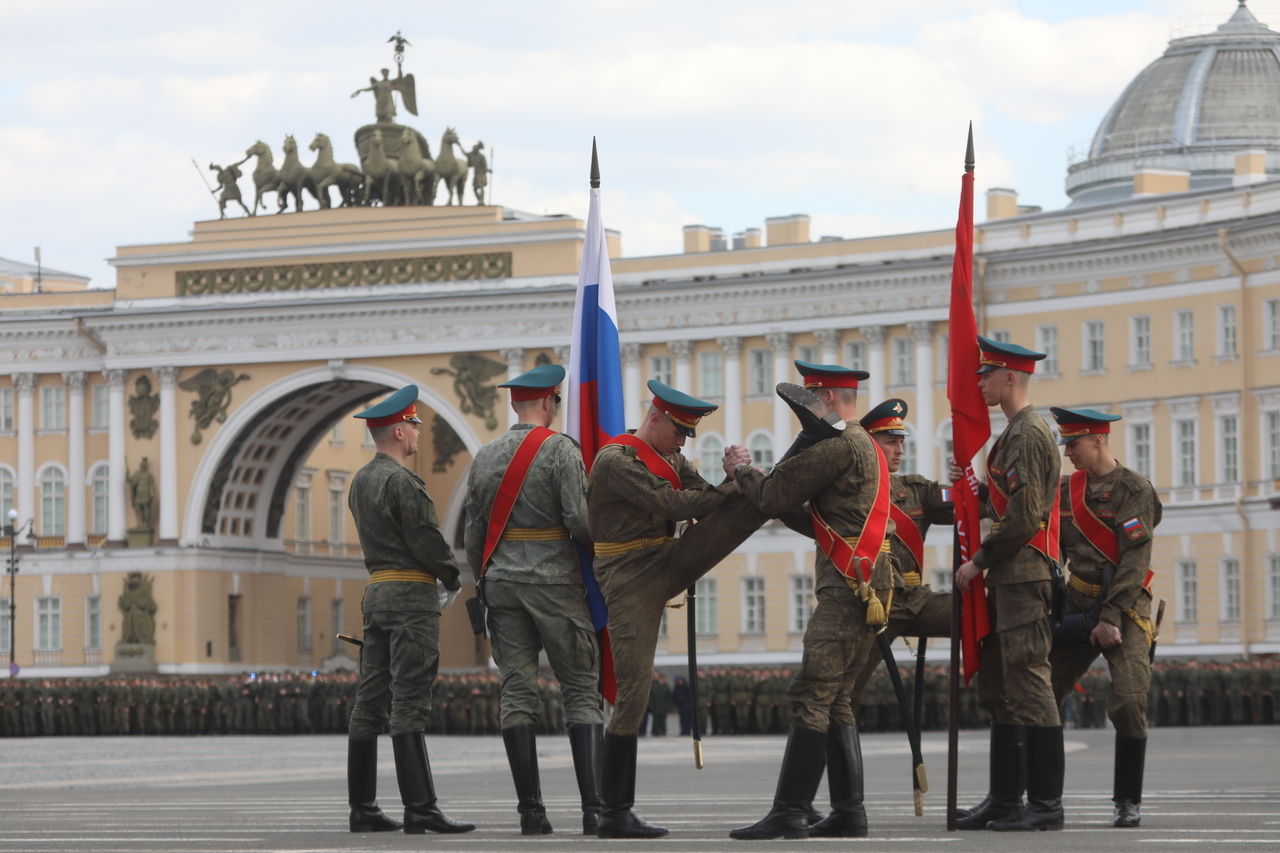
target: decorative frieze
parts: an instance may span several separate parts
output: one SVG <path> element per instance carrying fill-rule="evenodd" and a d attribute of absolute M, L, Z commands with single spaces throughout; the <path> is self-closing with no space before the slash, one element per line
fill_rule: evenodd
<path fill-rule="evenodd" d="M 324 289 L 424 282 L 459 281 L 509 278 L 512 273 L 512 255 L 509 251 L 489 253 L 267 266 L 177 272 L 177 291 L 180 296 Z"/>

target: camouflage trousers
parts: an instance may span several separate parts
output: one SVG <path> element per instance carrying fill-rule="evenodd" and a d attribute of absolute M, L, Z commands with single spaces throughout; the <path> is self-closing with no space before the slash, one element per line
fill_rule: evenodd
<path fill-rule="evenodd" d="M 1111 720 L 1118 735 L 1133 738 L 1147 737 L 1147 705 L 1151 682 L 1151 666 L 1149 658 L 1149 644 L 1145 633 L 1130 617 L 1122 617 L 1120 645 L 1105 651 L 1095 646 L 1083 648 L 1055 648 L 1049 656 L 1055 700 L 1061 705 L 1072 692 L 1075 685 L 1100 655 L 1104 656 L 1110 670 L 1111 682 L 1107 697 L 1107 715 Z M 1091 608 L 1095 600 L 1084 597 L 1077 590 L 1069 589 L 1066 612 L 1084 612 Z M 1150 603 L 1148 597 L 1140 594 L 1136 611 L 1145 618 L 1149 617 Z"/>
<path fill-rule="evenodd" d="M 493 655 L 501 676 L 501 725 L 503 729 L 536 724 L 542 708 L 537 686 L 539 652 L 545 648 L 551 667 L 560 684 L 565 707 L 565 721 L 569 724 L 599 724 L 604 721 L 602 700 L 599 688 L 599 649 L 582 584 L 531 584 L 493 579 L 483 583 Z"/>
<path fill-rule="evenodd" d="M 1046 727 L 1061 726 L 1058 705 L 1054 698 L 1048 659 L 1052 641 L 1049 617 L 1052 584 L 1048 580 L 988 587 L 988 600 L 993 630 L 982 643 L 978 679 L 978 700 L 994 723 Z"/>
<path fill-rule="evenodd" d="M 615 712 L 608 726 L 609 734 L 636 735 L 646 714 L 659 628 L 666 602 L 682 593 L 727 556 L 766 521 L 768 517 L 739 495 L 692 525 L 681 538 L 635 552 L 630 558 L 643 564 L 644 569 L 620 587 L 609 584 L 607 575 L 603 579 L 618 692 Z"/>
<path fill-rule="evenodd" d="M 375 737 L 385 731 L 389 723 L 391 735 L 426 731 L 431 705 L 431 689 L 437 674 L 439 659 L 439 612 L 428 610 L 373 610 L 365 609 L 359 681 L 349 723 L 349 735 L 354 738 Z"/>
<path fill-rule="evenodd" d="M 847 585 L 820 588 L 817 593 L 817 604 L 811 616 L 803 638 L 803 652 L 801 666 L 788 688 L 791 722 L 795 726 L 826 733 L 830 723 L 853 725 L 854 715 L 850 702 L 855 681 L 867 657 L 876 647 L 874 628 L 866 623 L 866 605 Z"/>

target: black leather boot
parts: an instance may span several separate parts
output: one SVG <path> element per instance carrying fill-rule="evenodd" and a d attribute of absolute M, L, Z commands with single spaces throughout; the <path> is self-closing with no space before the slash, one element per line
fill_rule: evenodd
<path fill-rule="evenodd" d="M 535 730 L 531 725 L 503 729 L 502 734 L 518 800 L 518 807 L 522 835 L 552 834 L 553 829 L 547 818 L 541 794 L 540 779 L 537 759 Z"/>
<path fill-rule="evenodd" d="M 815 444 L 823 439 L 840 435 L 845 427 L 844 421 L 828 409 L 811 390 L 791 383 L 783 383 L 777 385 L 775 389 L 777 395 L 787 403 L 802 425 L 800 433 L 780 461 L 783 461 Z"/>
<path fill-rule="evenodd" d="M 601 777 L 602 810 L 596 835 L 601 838 L 632 838 L 643 839 L 660 837 L 669 833 L 666 828 L 650 824 L 635 815 L 632 809 L 635 797 L 636 759 L 638 738 L 636 734 L 628 735 L 605 734 L 603 742 L 603 767 Z"/>
<path fill-rule="evenodd" d="M 601 807 L 601 799 L 599 794 L 600 762 L 602 755 L 603 726 L 598 724 L 576 724 L 568 726 L 568 731 L 577 782 L 582 804 L 584 835 L 595 836 L 599 825 Z"/>
<path fill-rule="evenodd" d="M 369 738 L 349 738 L 348 759 L 348 787 L 350 811 L 350 832 L 362 832 L 399 831 L 403 824 L 383 813 L 376 800 L 377 737 Z"/>
<path fill-rule="evenodd" d="M 1026 785 L 1026 741 L 1025 726 L 994 723 L 991 728 L 989 766 L 989 794 L 974 808 L 957 811 L 956 828 L 963 830 L 976 830 L 985 829 L 990 821 L 1002 819 L 1019 814 L 1022 807 L 1022 795 Z"/>
<path fill-rule="evenodd" d="M 1063 730 L 1061 726 L 1046 727 L 1027 726 L 1027 802 L 1019 814 L 988 823 L 988 828 L 994 831 L 1025 831 L 1062 829 L 1064 821 L 1062 803 L 1064 768 Z"/>
<path fill-rule="evenodd" d="M 832 811 L 826 819 L 809 828 L 810 837 L 867 837 L 868 826 L 864 803 L 864 774 L 859 734 L 856 725 L 833 725 L 828 728 L 826 747 L 826 761 Z"/>
<path fill-rule="evenodd" d="M 738 840 L 789 839 L 809 838 L 808 805 L 812 802 L 821 779 L 828 734 L 793 725 L 790 731 L 772 807 L 764 818 L 752 825 L 735 829 L 730 832 L 730 837 Z"/>
<path fill-rule="evenodd" d="M 423 732 L 416 732 L 392 735 L 398 785 L 405 808 L 403 829 L 406 834 L 421 834 L 428 830 L 440 833 L 460 833 L 475 830 L 474 824 L 452 820 L 439 809 L 425 745 L 425 736 Z"/>
<path fill-rule="evenodd" d="M 1134 828 L 1140 825 L 1140 807 L 1143 783 L 1146 745 L 1147 738 L 1133 738 L 1117 735 L 1115 745 L 1115 758 L 1113 799 L 1115 806 L 1115 819 L 1113 825 L 1120 828 Z"/>

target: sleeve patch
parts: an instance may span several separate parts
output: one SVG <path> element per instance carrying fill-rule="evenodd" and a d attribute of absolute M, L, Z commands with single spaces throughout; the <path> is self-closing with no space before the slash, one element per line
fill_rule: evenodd
<path fill-rule="evenodd" d="M 1123 522 L 1121 526 L 1128 539 L 1136 541 L 1149 537 L 1149 535 L 1142 521 L 1137 516 Z"/>
<path fill-rule="evenodd" d="M 944 487 L 940 489 L 941 497 L 941 501 L 944 503 L 951 503 L 953 499 L 952 496 L 952 492 L 951 488 Z"/>
<path fill-rule="evenodd" d="M 1007 491 L 1011 492 L 1019 488 L 1021 484 L 1018 472 L 1016 466 L 1011 465 L 1005 470 L 1005 474 L 1007 487 Z"/>

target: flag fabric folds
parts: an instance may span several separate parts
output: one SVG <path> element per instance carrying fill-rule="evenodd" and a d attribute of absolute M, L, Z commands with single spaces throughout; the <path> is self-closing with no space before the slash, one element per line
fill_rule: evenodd
<path fill-rule="evenodd" d="M 599 448 L 613 437 L 625 432 L 623 389 L 616 309 L 608 252 L 600 211 L 599 187 L 590 188 L 590 202 L 574 312 L 567 391 L 566 433 L 580 442 L 584 462 L 589 472 Z M 616 682 L 607 626 L 607 608 L 593 569 L 592 556 L 588 548 L 578 545 L 579 562 L 593 624 L 600 638 L 601 654 L 601 692 L 609 702 L 616 701 Z"/>
<path fill-rule="evenodd" d="M 970 165 L 963 176 L 953 266 L 949 318 L 949 362 L 947 392 L 952 412 L 953 450 L 957 465 L 965 471 L 964 482 L 953 484 L 956 529 L 960 550 L 960 562 L 970 560 L 981 544 L 980 503 L 977 478 L 971 463 L 991 435 L 988 408 L 980 392 L 976 374 L 979 364 L 978 331 L 972 305 L 973 233 L 973 196 L 974 176 Z M 991 631 L 983 580 L 980 573 L 964 592 L 960 630 L 964 679 L 967 684 L 978 669 L 978 654 L 981 641 Z"/>

